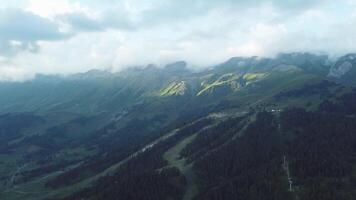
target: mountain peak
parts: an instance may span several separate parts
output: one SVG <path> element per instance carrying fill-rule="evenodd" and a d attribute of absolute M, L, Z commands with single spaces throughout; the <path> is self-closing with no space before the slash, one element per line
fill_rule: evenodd
<path fill-rule="evenodd" d="M 87 71 L 87 72 L 75 74 L 69 77 L 74 78 L 84 79 L 91 78 L 95 78 L 93 79 L 100 78 L 104 78 L 109 77 L 113 75 L 111 72 L 105 70 L 94 69 Z"/>
<path fill-rule="evenodd" d="M 350 73 L 352 69 L 356 66 L 356 54 L 354 53 L 349 53 L 351 54 L 346 54 L 346 55 L 339 58 L 333 66 L 332 66 L 328 75 L 328 77 L 332 78 L 336 78 L 339 79 L 344 77 L 345 75 L 350 74 L 349 77 L 353 77 L 354 75 L 354 73 Z M 346 81 L 350 81 L 351 79 L 349 80 L 344 80 Z M 349 78 L 344 78 L 347 79 Z"/>
<path fill-rule="evenodd" d="M 184 61 L 177 61 L 179 62 L 170 63 L 172 64 L 167 64 L 164 68 L 165 71 L 176 73 L 182 72 L 186 72 L 188 70 L 187 67 L 187 63 Z"/>

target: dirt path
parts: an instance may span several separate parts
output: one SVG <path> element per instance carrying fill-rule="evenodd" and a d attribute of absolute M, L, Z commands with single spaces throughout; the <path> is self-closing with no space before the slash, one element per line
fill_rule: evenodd
<path fill-rule="evenodd" d="M 180 159 L 179 155 L 182 150 L 190 143 L 194 140 L 197 135 L 198 134 L 194 134 L 184 139 L 176 145 L 169 149 L 163 156 L 165 160 L 167 160 L 169 166 L 178 168 L 185 177 L 187 182 L 186 189 L 185 193 L 183 197 L 183 200 L 191 200 L 197 194 L 198 190 L 195 180 L 196 180 L 195 175 L 192 169 L 192 164 L 187 165 L 184 158 Z"/>

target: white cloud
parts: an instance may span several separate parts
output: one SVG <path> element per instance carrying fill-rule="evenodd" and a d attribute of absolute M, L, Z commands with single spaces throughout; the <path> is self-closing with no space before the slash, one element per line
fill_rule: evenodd
<path fill-rule="evenodd" d="M 329 0 L 292 0 L 288 1 L 276 0 L 259 1 L 225 0 L 220 1 L 210 0 L 130 0 L 108 1 L 84 1 L 66 0 L 60 1 L 32 0 L 22 4 L 17 9 L 28 16 L 26 20 L 20 17 L 14 18 L 11 22 L 0 15 L 0 33 L 9 33 L 10 38 L 1 39 L 5 34 L 0 34 L 0 42 L 4 41 L 0 46 L 0 70 L 4 75 L 0 79 L 11 79 L 6 77 L 17 76 L 23 78 L 31 77 L 36 73 L 73 73 L 88 70 L 92 68 L 111 68 L 117 71 L 127 66 L 144 65 L 151 63 L 162 64 L 179 60 L 185 60 L 194 66 L 206 66 L 216 64 L 234 56 L 249 56 L 253 55 L 270 56 L 280 52 L 289 51 L 322 51 L 334 54 L 340 54 L 356 50 L 356 30 L 353 26 L 356 22 L 355 12 L 356 6 L 355 1 L 343 0 L 337 2 Z M 20 73 L 31 74 L 25 77 Z M 19 29 L 10 29 L 15 27 Z"/>
<path fill-rule="evenodd" d="M 25 68 L 19 68 L 15 66 L 4 66 L 0 67 L 0 81 L 21 81 L 33 78 L 32 74 L 28 73 Z"/>
<path fill-rule="evenodd" d="M 89 13 L 89 12 L 88 8 L 85 8 L 78 2 L 71 3 L 67 0 L 54 1 L 44 0 L 30 0 L 26 10 L 45 18 L 52 18 L 57 15 L 80 12 Z"/>

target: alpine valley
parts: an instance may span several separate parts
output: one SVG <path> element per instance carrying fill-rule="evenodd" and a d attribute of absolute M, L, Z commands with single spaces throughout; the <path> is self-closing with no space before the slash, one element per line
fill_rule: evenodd
<path fill-rule="evenodd" d="M 337 58 L 311 53 L 284 53 L 272 58 L 246 57 L 234 57 L 221 64 L 197 71 L 191 70 L 183 60 L 161 67 L 153 65 L 126 69 L 117 73 L 95 70 L 67 76 L 51 75 L 37 75 L 34 79 L 23 82 L 0 82 L 0 200 L 75 200 L 79 199 L 160 200 L 222 200 L 226 199 L 245 200 L 351 200 L 356 198 L 356 88 L 356 54 L 350 54 Z"/>

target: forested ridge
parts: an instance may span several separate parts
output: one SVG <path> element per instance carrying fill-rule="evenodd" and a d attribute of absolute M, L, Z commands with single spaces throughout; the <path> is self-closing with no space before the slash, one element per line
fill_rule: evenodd
<path fill-rule="evenodd" d="M 193 164 L 193 169 L 198 178 L 199 191 L 194 200 L 204 199 L 219 200 L 229 199 L 254 200 L 347 200 L 356 198 L 356 175 L 355 171 L 356 163 L 356 118 L 352 106 L 347 108 L 352 101 L 356 103 L 355 90 L 351 92 L 334 98 L 333 102 L 328 100 L 320 104 L 319 108 L 312 110 L 291 107 L 277 113 L 267 110 L 251 113 L 238 117 L 230 117 L 215 125 L 201 131 L 193 141 L 179 154 Z M 185 190 L 185 178 L 178 169 L 165 167 L 166 163 L 162 158 L 162 154 L 174 143 L 196 132 L 201 128 L 209 124 L 209 121 L 203 121 L 194 125 L 183 128 L 180 133 L 128 162 L 114 175 L 103 178 L 97 182 L 94 186 L 67 199 L 80 199 L 84 197 L 91 199 L 181 199 Z M 285 166 L 286 162 L 291 180 L 290 184 Z"/>
<path fill-rule="evenodd" d="M 46 95 L 42 94 L 22 108 L 21 101 L 4 105 L 0 118 L 0 199 L 9 200 L 19 199 L 40 200 L 46 199 L 59 200 L 96 199 L 143 200 L 231 200 L 356 200 L 356 136 L 356 89 L 326 77 L 326 71 L 314 72 L 308 68 L 309 59 L 319 59 L 314 56 L 303 59 L 293 59 L 303 55 L 296 54 L 289 58 L 280 59 L 234 58 L 215 68 L 194 72 L 178 64 L 175 69 L 149 67 L 121 72 L 117 74 L 107 74 L 102 77 L 72 77 L 65 79 L 58 78 L 54 83 L 64 94 L 70 87 L 73 98 L 69 95 L 62 99 L 55 96 L 45 101 L 39 101 Z M 22 85 L 13 84 L 21 91 L 25 90 Z M 38 80 L 33 81 L 34 86 L 43 84 Z M 54 88 L 49 84 L 47 90 Z M 325 63 L 321 59 L 316 63 Z"/>

